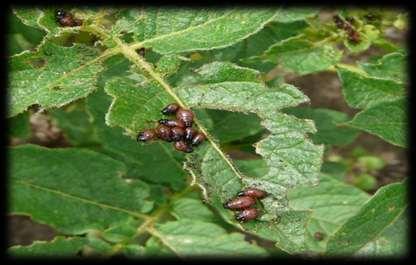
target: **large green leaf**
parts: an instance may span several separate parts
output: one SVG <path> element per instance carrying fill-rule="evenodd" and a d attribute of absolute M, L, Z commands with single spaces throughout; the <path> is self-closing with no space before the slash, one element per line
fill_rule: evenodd
<path fill-rule="evenodd" d="M 197 9 L 157 8 L 146 8 L 141 10 L 131 10 L 120 22 L 116 22 L 119 28 L 116 32 L 122 29 L 128 29 L 133 28 L 133 38 L 141 41 L 140 44 L 159 53 L 164 54 L 185 52 L 195 50 L 207 50 L 229 46 L 244 39 L 262 29 L 264 25 L 273 19 L 277 10 L 260 8 L 247 10 L 245 9 Z"/>
<path fill-rule="evenodd" d="M 72 101 L 86 96 L 94 90 L 97 74 L 103 69 L 99 62 L 98 50 L 77 44 L 70 47 L 63 47 L 47 42 L 38 49 L 38 51 L 32 52 L 25 52 L 10 58 L 10 86 L 8 107 L 9 105 L 8 116 L 10 117 L 14 116 L 24 111 L 30 106 L 34 104 L 39 104 L 43 108 L 60 107 Z"/>
<path fill-rule="evenodd" d="M 403 98 L 394 101 L 382 102 L 366 109 L 358 113 L 350 122 L 346 123 L 348 125 L 378 136 L 390 143 L 403 147 L 407 147 L 407 119 L 407 100 Z"/>
<path fill-rule="evenodd" d="M 331 45 L 325 44 L 319 45 L 310 41 L 306 40 L 304 35 L 300 33 L 300 35 L 283 40 L 273 45 L 266 50 L 263 56 L 266 59 L 273 62 L 281 64 L 282 66 L 299 74 L 306 74 L 319 71 L 323 71 L 336 64 L 341 58 L 342 53 Z"/>
<path fill-rule="evenodd" d="M 368 243 L 375 239 L 389 226 L 396 221 L 408 206 L 406 191 L 406 186 L 402 183 L 396 183 L 380 188 L 377 192 L 361 209 L 355 216 L 351 218 L 333 235 L 328 242 L 328 246 L 327 253 L 331 255 L 337 254 L 340 255 L 349 255 L 355 253 Z"/>
<path fill-rule="evenodd" d="M 359 69 L 345 66 L 338 66 L 338 74 L 341 81 L 344 97 L 349 105 L 354 108 L 368 108 L 380 102 L 393 101 L 404 96 L 405 92 L 403 84 L 389 79 L 383 79 L 370 76 L 365 72 Z"/>
<path fill-rule="evenodd" d="M 111 224 L 132 216 L 141 217 L 140 212 L 149 210 L 151 203 L 147 199 L 149 192 L 147 185 L 143 182 L 133 181 L 127 182 L 120 177 L 125 174 L 126 169 L 123 164 L 104 155 L 90 151 L 73 148 L 61 149 L 49 149 L 32 145 L 24 145 L 10 149 L 10 179 L 11 183 L 10 194 L 10 212 L 15 213 L 31 215 L 34 220 L 51 225 L 59 231 L 69 234 L 80 234 L 92 229 L 103 229 Z"/>
<path fill-rule="evenodd" d="M 13 256 L 20 257 L 58 257 L 56 256 L 65 257 L 75 257 L 78 252 L 82 250 L 83 246 L 86 244 L 87 240 L 82 237 L 73 237 L 65 238 L 67 237 L 58 236 L 49 242 L 37 241 L 28 246 L 14 246 L 8 249 L 8 253 Z"/>
<path fill-rule="evenodd" d="M 403 53 L 394 52 L 396 53 L 391 53 L 384 56 L 375 63 L 364 63 L 360 66 L 371 76 L 384 79 L 389 79 L 398 82 L 403 82 L 403 83 L 407 82 L 406 77 L 407 70 L 406 67 L 406 57 Z"/>

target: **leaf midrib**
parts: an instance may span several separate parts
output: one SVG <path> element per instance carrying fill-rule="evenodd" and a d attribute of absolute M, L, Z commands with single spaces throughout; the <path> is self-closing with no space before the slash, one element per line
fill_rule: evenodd
<path fill-rule="evenodd" d="M 150 218 L 147 215 L 136 212 L 126 209 L 94 201 L 84 198 L 58 190 L 50 188 L 37 185 L 26 181 L 19 180 L 15 180 L 12 182 L 35 189 L 38 189 L 47 192 L 55 194 L 58 196 L 65 197 L 80 201 L 84 203 L 89 204 L 103 208 L 109 209 L 125 213 L 141 219 L 146 219 Z"/>

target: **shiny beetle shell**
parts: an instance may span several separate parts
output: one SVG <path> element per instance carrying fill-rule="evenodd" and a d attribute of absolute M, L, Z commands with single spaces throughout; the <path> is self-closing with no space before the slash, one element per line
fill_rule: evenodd
<path fill-rule="evenodd" d="M 261 199 L 267 196 L 267 193 L 264 191 L 254 188 L 248 188 L 242 191 L 237 194 L 239 196 L 249 196 L 254 198 Z"/>
<path fill-rule="evenodd" d="M 161 124 L 171 127 L 178 127 L 185 128 L 185 124 L 182 121 L 178 120 L 161 119 L 157 122 L 159 122 L 159 124 Z"/>
<path fill-rule="evenodd" d="M 186 141 L 180 140 L 182 141 L 178 141 L 174 143 L 174 146 L 176 150 L 181 151 L 187 153 L 191 153 L 193 150 L 194 149 L 185 142 Z"/>
<path fill-rule="evenodd" d="M 171 128 L 167 126 L 163 125 L 159 125 L 155 130 L 158 137 L 159 138 L 166 141 L 172 141 L 171 138 Z"/>
<path fill-rule="evenodd" d="M 260 211 L 255 208 L 249 208 L 237 213 L 235 217 L 237 221 L 241 222 L 248 222 L 246 221 L 254 220 L 259 216 L 260 212 Z"/>
<path fill-rule="evenodd" d="M 246 209 L 254 205 L 256 200 L 251 197 L 247 196 L 241 196 L 243 197 L 238 197 L 230 200 L 223 204 L 224 208 L 232 210 L 237 210 Z"/>
<path fill-rule="evenodd" d="M 148 129 L 139 133 L 137 137 L 137 141 L 146 142 L 154 139 L 158 137 L 157 136 L 154 130 L 150 129 Z"/>
<path fill-rule="evenodd" d="M 181 107 L 178 104 L 174 103 L 167 105 L 166 107 L 161 110 L 162 114 L 167 115 L 175 114 L 178 110 Z"/>
<path fill-rule="evenodd" d="M 192 112 L 192 111 L 180 108 L 176 113 L 176 118 L 184 123 L 186 127 L 191 127 L 192 125 L 193 120 L 194 116 Z"/>
<path fill-rule="evenodd" d="M 206 138 L 205 134 L 204 134 L 200 132 L 192 139 L 191 143 L 193 146 L 197 146 L 203 142 Z"/>
<path fill-rule="evenodd" d="M 183 140 L 185 134 L 185 130 L 183 128 L 179 127 L 175 127 L 171 128 L 171 139 L 176 142 L 177 141 Z"/>
<path fill-rule="evenodd" d="M 190 142 L 191 142 L 194 137 L 198 132 L 194 128 L 190 127 L 186 127 L 185 130 L 185 141 Z"/>

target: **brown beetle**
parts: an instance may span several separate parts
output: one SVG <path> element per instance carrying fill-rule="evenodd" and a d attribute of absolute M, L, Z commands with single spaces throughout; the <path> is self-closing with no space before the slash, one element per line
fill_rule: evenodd
<path fill-rule="evenodd" d="M 179 109 L 176 113 L 176 118 L 184 123 L 186 127 L 191 127 L 192 125 L 193 120 L 194 116 L 192 112 L 192 111 L 180 108 Z"/>
<path fill-rule="evenodd" d="M 187 153 L 191 153 L 193 150 L 194 149 L 185 142 L 181 140 L 182 141 L 178 141 L 174 143 L 174 146 L 176 150 L 181 151 Z"/>
<path fill-rule="evenodd" d="M 194 128 L 190 127 L 186 127 L 185 130 L 185 141 L 190 142 L 191 142 L 194 137 L 198 132 Z"/>
<path fill-rule="evenodd" d="M 239 192 L 237 195 L 240 196 L 249 196 L 254 198 L 261 199 L 267 196 L 267 193 L 264 191 L 254 188 L 248 188 L 244 190 Z"/>
<path fill-rule="evenodd" d="M 161 139 L 169 142 L 172 141 L 171 136 L 171 128 L 162 124 L 158 126 L 155 131 L 156 131 L 157 136 Z"/>
<path fill-rule="evenodd" d="M 255 204 L 255 199 L 251 198 L 253 197 L 245 196 L 241 196 L 243 197 L 239 197 L 230 200 L 223 204 L 224 208 L 228 209 L 235 210 L 245 209 L 250 207 Z"/>
<path fill-rule="evenodd" d="M 172 128 L 171 129 L 171 139 L 176 142 L 177 141 L 179 141 L 183 139 L 185 134 L 185 130 L 183 128 L 179 127 L 174 127 Z"/>
<path fill-rule="evenodd" d="M 157 122 L 159 122 L 159 124 L 161 124 L 165 125 L 169 127 L 178 127 L 185 128 L 185 124 L 182 121 L 178 120 L 171 120 L 165 119 L 161 119 Z"/>
<path fill-rule="evenodd" d="M 55 11 L 55 16 L 56 20 L 61 26 L 66 27 L 70 27 L 81 26 L 82 22 L 82 20 L 74 18 L 72 14 L 63 10 L 64 9 L 59 9 Z"/>
<path fill-rule="evenodd" d="M 235 217 L 237 221 L 241 222 L 248 222 L 246 221 L 254 220 L 259 216 L 260 212 L 260 211 L 255 208 L 249 208 L 237 213 Z"/>
<path fill-rule="evenodd" d="M 181 107 L 178 104 L 174 103 L 168 105 L 163 109 L 161 110 L 162 114 L 167 115 L 175 114 L 178 110 Z"/>
<path fill-rule="evenodd" d="M 325 238 L 325 234 L 322 232 L 318 231 L 314 233 L 314 237 L 317 241 L 321 241 Z"/>
<path fill-rule="evenodd" d="M 154 139 L 158 137 L 153 129 L 148 129 L 139 133 L 137 137 L 137 141 L 139 141 L 146 142 Z"/>
<path fill-rule="evenodd" d="M 194 146 L 196 146 L 203 142 L 206 138 L 205 134 L 201 133 L 200 131 L 197 135 L 194 136 L 191 142 L 191 144 Z"/>
<path fill-rule="evenodd" d="M 144 57 L 145 55 L 145 48 L 140 48 L 137 52 L 140 56 Z"/>

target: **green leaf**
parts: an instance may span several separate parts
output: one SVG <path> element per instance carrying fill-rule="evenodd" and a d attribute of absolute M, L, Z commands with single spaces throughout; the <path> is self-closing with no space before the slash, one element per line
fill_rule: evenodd
<path fill-rule="evenodd" d="M 86 244 L 87 240 L 82 237 L 69 237 L 56 236 L 53 240 L 48 242 L 42 241 L 36 241 L 28 246 L 13 246 L 8 249 L 8 253 L 13 256 L 22 257 L 54 257 L 58 256 L 65 257 L 76 257 L 77 253 L 82 250 L 83 246 Z"/>
<path fill-rule="evenodd" d="M 402 183 L 394 183 L 379 189 L 376 193 L 361 209 L 356 215 L 348 220 L 334 235 L 328 242 L 328 246 L 327 253 L 331 255 L 337 254 L 340 255 L 349 255 L 355 253 L 365 245 L 379 236 L 386 228 L 397 220 L 407 207 L 407 203 L 406 186 Z"/>
<path fill-rule="evenodd" d="M 187 219 L 193 220 L 210 221 L 214 221 L 215 217 L 211 211 L 207 207 L 207 206 L 202 203 L 200 199 L 186 198 L 182 198 L 175 201 L 172 209 L 172 213 L 178 220 Z"/>
<path fill-rule="evenodd" d="M 285 110 L 286 114 L 291 114 L 299 118 L 306 119 L 311 119 L 314 121 L 317 128 L 317 132 L 312 137 L 314 143 L 319 144 L 323 144 L 344 145 L 349 144 L 354 141 L 358 134 L 358 131 L 352 128 L 345 127 L 341 127 L 336 124 L 340 123 L 345 122 L 349 119 L 347 114 L 340 112 L 328 109 L 318 108 L 300 107 L 296 107 Z"/>
<path fill-rule="evenodd" d="M 10 95 L 8 117 L 14 116 L 24 111 L 30 106 L 34 104 L 40 104 L 42 108 L 60 107 L 75 100 L 86 96 L 95 89 L 95 83 L 97 75 L 103 68 L 100 64 L 97 50 L 81 45 L 76 44 L 71 47 L 62 47 L 46 41 L 36 52 L 25 52 L 10 58 Z"/>
<path fill-rule="evenodd" d="M 140 222 L 136 220 L 133 218 L 129 218 L 126 220 L 122 220 L 119 222 L 114 224 L 110 227 L 104 231 L 102 232 L 101 237 L 104 239 L 113 243 L 124 241 L 128 241 L 129 239 L 133 238 L 137 231 L 137 227 L 139 227 Z"/>
<path fill-rule="evenodd" d="M 354 108 L 367 108 L 381 102 L 394 101 L 404 96 L 405 92 L 403 84 L 387 79 L 382 79 L 370 76 L 363 71 L 350 67 L 342 66 L 338 66 L 338 74 L 341 81 L 344 97 L 349 105 Z"/>
<path fill-rule="evenodd" d="M 263 257 L 267 256 L 267 252 L 263 249 L 253 244 L 246 242 L 243 235 L 239 233 L 227 233 L 224 229 L 217 225 L 203 221 L 184 219 L 184 220 L 169 222 L 157 225 L 152 233 L 152 235 L 156 237 L 175 254 L 180 257 L 205 256 L 219 255 L 223 257 L 226 256 L 250 256 Z"/>
<path fill-rule="evenodd" d="M 270 21 L 274 18 L 276 11 L 269 9 L 223 9 L 219 10 L 211 9 L 194 10 L 190 9 L 163 9 L 149 8 L 133 16 L 132 25 L 135 29 L 133 33 L 135 38 L 142 41 L 141 44 L 161 54 L 178 53 L 196 50 L 207 50 L 229 46 L 244 39 L 260 30 Z"/>
<path fill-rule="evenodd" d="M 408 236 L 409 234 L 408 214 L 405 210 L 398 219 L 390 225 L 374 240 L 368 243 L 354 255 L 359 256 L 371 256 L 394 257 L 399 257 L 408 254 L 409 248 Z"/>
<path fill-rule="evenodd" d="M 378 136 L 389 143 L 403 147 L 407 147 L 407 131 L 408 127 L 407 116 L 407 100 L 403 98 L 394 101 L 386 102 L 381 102 L 381 103 L 368 108 L 358 113 L 351 122 L 345 123 L 348 125 Z"/>
<path fill-rule="evenodd" d="M 106 117 L 106 123 L 110 126 L 120 126 L 128 129 L 127 131 L 131 136 L 135 135 L 141 130 L 154 127 L 162 116 L 160 112 L 166 105 L 174 101 L 168 94 L 164 92 L 163 88 L 156 84 L 148 81 L 142 76 L 137 74 L 133 74 L 128 78 L 115 78 L 107 82 L 105 88 L 106 93 L 113 97 L 114 101 L 111 105 L 110 109 Z"/>
<path fill-rule="evenodd" d="M 260 123 L 260 119 L 256 115 L 252 114 L 243 114 L 238 112 L 234 112 L 214 110 L 205 110 L 208 115 L 212 120 L 211 124 L 207 123 L 206 127 L 210 133 L 222 143 L 225 143 L 233 141 L 238 140 L 251 136 L 256 135 L 264 130 Z M 197 116 L 200 117 L 198 110 Z"/>
<path fill-rule="evenodd" d="M 89 117 L 85 109 L 85 101 L 81 102 L 76 102 L 75 104 L 71 104 L 66 108 L 56 109 L 50 112 L 50 114 L 53 120 L 63 132 L 69 142 L 73 146 L 84 146 L 95 145 L 99 144 L 97 137 L 94 131 L 95 129 L 89 119 Z"/>
<path fill-rule="evenodd" d="M 306 19 L 314 16 L 318 14 L 319 10 L 314 8 L 290 8 L 282 9 L 284 8 L 280 9 L 279 9 L 278 13 L 275 18 L 276 21 L 287 23 Z"/>
<path fill-rule="evenodd" d="M 103 229 L 113 223 L 126 219 L 130 216 L 142 218 L 140 212 L 148 209 L 147 199 L 149 191 L 145 183 L 130 180 L 129 183 L 120 177 L 125 174 L 126 169 L 123 164 L 99 153 L 74 148 L 60 149 L 49 149 L 32 145 L 23 145 L 10 149 L 10 212 L 31 215 L 37 222 L 46 223 L 61 232 L 69 234 L 81 234 L 92 229 Z"/>
<path fill-rule="evenodd" d="M 405 83 L 407 80 L 406 60 L 406 56 L 401 53 L 396 52 L 385 55 L 375 63 L 364 63 L 360 65 L 369 75 L 374 77 L 383 79 L 387 79 L 398 82 Z"/>
<path fill-rule="evenodd" d="M 24 139 L 28 138 L 31 134 L 29 119 L 30 116 L 28 112 L 25 112 L 21 114 L 10 119 L 9 120 L 9 135 L 13 137 Z"/>
<path fill-rule="evenodd" d="M 304 35 L 300 33 L 300 35 L 283 40 L 273 45 L 266 50 L 263 56 L 266 59 L 273 62 L 281 64 L 283 67 L 302 75 L 325 70 L 334 65 L 341 59 L 342 52 L 327 44 L 319 44 L 306 40 Z"/>
<path fill-rule="evenodd" d="M 301 187 L 291 190 L 288 195 L 289 203 L 292 209 L 301 210 L 312 210 L 311 217 L 307 225 L 307 236 L 306 243 L 308 251 L 324 253 L 328 240 L 345 222 L 359 211 L 364 203 L 368 200 L 369 196 L 364 192 L 354 187 L 327 175 L 321 175 L 320 184 L 315 187 Z M 314 235 L 318 232 L 324 235 L 323 240 L 317 240 Z"/>
<path fill-rule="evenodd" d="M 43 13 L 40 9 L 36 8 L 17 8 L 13 10 L 14 14 L 26 25 L 36 28 L 41 28 L 39 24 L 38 25 L 38 20 L 40 19 L 43 14 Z"/>

